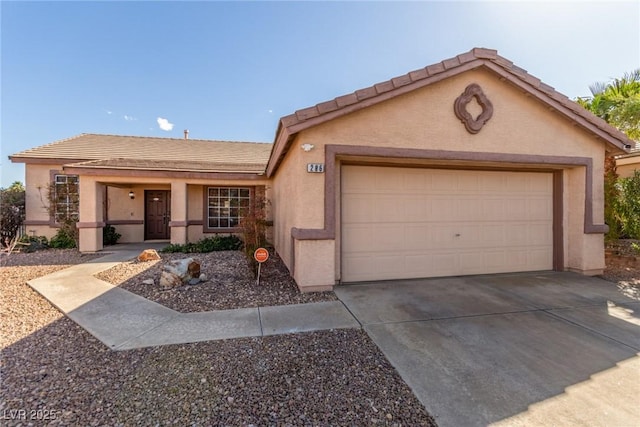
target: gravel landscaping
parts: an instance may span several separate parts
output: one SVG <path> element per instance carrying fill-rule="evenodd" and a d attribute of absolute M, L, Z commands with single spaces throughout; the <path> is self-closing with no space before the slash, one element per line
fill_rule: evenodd
<path fill-rule="evenodd" d="M 606 244 L 606 267 L 602 277 L 603 279 L 616 283 L 619 290 L 628 297 L 638 300 L 640 300 L 640 252 L 636 248 L 640 247 L 640 241 L 636 240 L 620 240 Z"/>
<path fill-rule="evenodd" d="M 0 406 L 1 425 L 74 425 L 96 426 L 101 425 L 257 425 L 436 425 L 383 355 L 362 330 L 338 330 L 257 338 L 239 339 L 113 352 L 59 312 L 26 285 L 25 281 L 92 258 L 78 255 L 76 251 L 45 251 L 32 254 L 1 255 L 0 280 L 3 302 L 0 306 L 1 381 Z"/>
<path fill-rule="evenodd" d="M 178 253 L 160 254 L 162 260 L 142 262 L 135 260 L 120 264 L 113 268 L 95 275 L 100 279 L 120 287 L 180 312 L 194 312 L 277 305 L 283 305 L 338 300 L 333 292 L 300 293 L 293 279 L 276 253 L 272 251 L 268 260 L 262 264 L 260 285 L 257 284 L 244 254 L 239 251 L 222 251 L 218 252 L 188 254 Z M 201 264 L 201 272 L 206 275 L 207 281 L 193 286 L 185 285 L 175 289 L 163 290 L 159 284 L 159 278 L 164 264 L 172 260 L 188 258 L 193 258 Z M 155 284 L 144 284 L 144 280 L 153 280 Z"/>

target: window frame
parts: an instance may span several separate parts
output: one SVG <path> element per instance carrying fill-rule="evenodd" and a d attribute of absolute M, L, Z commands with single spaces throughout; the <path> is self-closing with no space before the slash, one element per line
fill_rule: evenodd
<path fill-rule="evenodd" d="M 52 223 L 56 225 L 61 224 L 59 212 L 62 207 L 64 208 L 64 218 L 68 216 L 75 221 L 79 221 L 80 199 L 79 183 L 80 179 L 79 175 L 75 174 L 68 174 L 58 171 L 52 171 L 51 176 L 53 191 L 53 200 L 49 201 L 54 205 L 50 213 Z M 62 201 L 58 201 L 58 186 L 61 185 L 70 186 L 69 178 L 75 178 L 76 193 L 67 192 L 66 200 Z M 65 178 L 65 182 L 58 182 L 58 178 L 63 177 Z M 75 212 L 70 212 L 74 205 L 75 207 Z M 75 200 L 71 199 L 75 193 Z"/>
<path fill-rule="evenodd" d="M 217 185 L 203 185 L 203 231 L 206 233 L 223 233 L 236 232 L 240 230 L 239 222 L 243 217 L 239 215 L 231 215 L 234 209 L 246 208 L 251 209 L 255 194 L 255 187 L 251 186 Z M 229 221 L 234 218 L 238 218 L 236 225 L 230 226 L 222 226 L 214 227 L 210 226 L 210 219 L 226 220 Z M 217 196 L 210 196 L 210 190 L 218 190 L 217 198 L 218 202 L 218 206 L 211 206 L 210 201 Z M 234 190 L 238 190 L 238 196 L 222 195 L 222 190 L 226 190 L 228 195 Z M 248 197 L 240 196 L 240 190 L 248 190 Z M 229 200 L 229 206 L 221 206 L 219 202 Z M 210 215 L 211 209 L 219 211 L 217 216 Z M 240 200 L 247 200 L 246 206 L 241 206 Z M 238 206 L 233 206 L 232 200 L 238 200 Z M 224 210 L 227 214 L 222 216 Z"/>

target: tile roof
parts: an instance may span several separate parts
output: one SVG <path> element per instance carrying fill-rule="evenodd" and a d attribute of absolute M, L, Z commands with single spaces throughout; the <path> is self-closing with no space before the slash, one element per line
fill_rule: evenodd
<path fill-rule="evenodd" d="M 465 53 L 371 86 L 297 111 L 290 115 L 281 118 L 277 129 L 273 152 L 266 170 L 269 177 L 273 174 L 284 157 L 295 134 L 307 128 L 392 98 L 467 71 L 483 67 L 492 71 L 502 77 L 508 82 L 527 92 L 559 113 L 564 115 L 611 145 L 614 151 L 623 152 L 627 151 L 626 146 L 635 144 L 625 134 L 585 109 L 536 77 L 497 54 L 496 50 L 481 48 L 475 48 Z"/>
<path fill-rule="evenodd" d="M 44 160 L 51 159 L 67 164 L 71 163 L 79 167 L 135 169 L 157 169 L 214 172 L 242 172 L 259 173 L 263 172 L 268 161 L 272 147 L 270 143 L 237 142 L 205 140 L 143 137 L 93 134 L 82 134 L 77 136 L 27 150 L 11 155 L 10 160 L 18 162 L 31 162 L 38 159 Z"/>
<path fill-rule="evenodd" d="M 265 167 L 265 163 L 225 163 L 197 161 L 161 160 L 157 160 L 118 158 L 114 158 L 66 164 L 65 168 L 114 169 L 124 169 L 147 170 L 197 172 L 212 172 L 255 173 L 260 174 L 264 172 Z"/>

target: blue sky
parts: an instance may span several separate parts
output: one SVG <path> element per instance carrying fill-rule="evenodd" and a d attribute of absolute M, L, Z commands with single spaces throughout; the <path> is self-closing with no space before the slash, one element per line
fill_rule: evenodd
<path fill-rule="evenodd" d="M 182 138 L 184 128 L 190 130 L 190 138 L 272 142 L 279 118 L 300 109 L 371 85 L 479 47 L 497 49 L 499 53 L 571 98 L 589 95 L 589 84 L 618 77 L 640 66 L 640 1 L 505 2 L 489 1 L 455 2 L 182 2 L 149 1 L 133 2 L 33 2 L 1 1 L 0 5 L 1 33 L 0 187 L 6 187 L 16 180 L 24 181 L 24 165 L 9 163 L 7 156 L 19 151 L 83 133 L 98 133 Z"/>

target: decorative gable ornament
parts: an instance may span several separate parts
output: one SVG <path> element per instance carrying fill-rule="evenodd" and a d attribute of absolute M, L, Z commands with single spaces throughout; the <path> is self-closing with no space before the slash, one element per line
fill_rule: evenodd
<path fill-rule="evenodd" d="M 493 106 L 478 84 L 473 83 L 467 86 L 465 90 L 454 102 L 454 111 L 456 116 L 464 124 L 467 131 L 472 134 L 477 134 L 493 115 Z M 467 111 L 467 106 L 474 98 L 481 107 L 483 112 L 474 119 L 472 115 Z"/>

